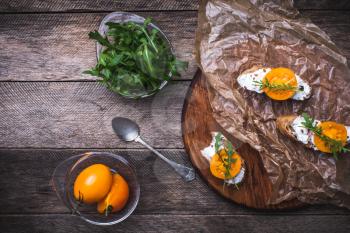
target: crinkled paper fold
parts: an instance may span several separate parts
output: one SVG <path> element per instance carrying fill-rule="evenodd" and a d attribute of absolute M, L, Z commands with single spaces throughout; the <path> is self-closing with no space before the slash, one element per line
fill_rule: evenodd
<path fill-rule="evenodd" d="M 329 203 L 350 208 L 350 154 L 342 156 L 343 158 L 336 161 L 330 156 L 308 149 L 304 145 L 284 136 L 278 131 L 275 121 L 278 116 L 307 112 L 316 119 L 336 121 L 350 126 L 350 74 L 346 59 L 332 41 L 327 34 L 309 20 L 301 17 L 298 11 L 294 9 L 292 0 L 288 1 L 278 0 L 271 1 L 247 0 L 228 1 L 222 0 L 201 1 L 199 12 L 198 28 L 196 38 L 196 57 L 201 69 L 207 78 L 210 103 L 212 107 L 216 121 L 233 136 L 243 142 L 247 143 L 260 152 L 261 159 L 272 183 L 273 194 L 269 201 L 271 205 L 296 198 L 303 202 L 310 203 Z M 239 87 L 237 80 L 239 74 L 255 65 L 262 65 L 268 67 L 289 67 L 313 87 L 311 99 L 304 101 L 289 100 L 280 102 L 271 100 L 265 95 L 247 91 Z"/>

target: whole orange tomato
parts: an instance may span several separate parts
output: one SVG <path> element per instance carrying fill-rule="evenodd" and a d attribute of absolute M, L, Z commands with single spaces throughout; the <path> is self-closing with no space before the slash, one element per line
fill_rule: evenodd
<path fill-rule="evenodd" d="M 116 212 L 121 210 L 122 209 L 123 209 L 127 202 L 129 197 L 129 187 L 127 183 L 123 177 L 117 173 L 113 175 L 113 182 L 110 191 L 105 198 L 98 203 L 97 209 L 99 213 L 103 213 L 107 216 L 110 213 Z"/>
<path fill-rule="evenodd" d="M 90 204 L 98 202 L 104 198 L 108 193 L 111 187 L 112 183 L 112 174 L 109 167 L 105 165 L 101 164 L 94 164 L 84 169 L 78 176 L 75 181 L 74 186 L 74 195 L 75 199 L 86 204 Z"/>

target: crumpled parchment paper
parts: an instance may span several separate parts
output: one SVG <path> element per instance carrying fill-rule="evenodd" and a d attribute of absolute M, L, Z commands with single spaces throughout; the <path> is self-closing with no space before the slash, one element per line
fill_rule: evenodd
<path fill-rule="evenodd" d="M 350 72 L 345 58 L 327 34 L 309 20 L 301 17 L 298 11 L 294 9 L 292 0 L 272 0 L 268 1 L 256 0 L 206 0 L 201 2 L 199 12 L 198 30 L 196 36 L 196 58 L 207 79 L 210 102 L 216 121 L 234 137 L 243 142 L 247 143 L 260 152 L 261 159 L 272 183 L 273 193 L 268 204 L 276 204 L 296 198 L 302 202 L 311 203 L 329 203 L 350 208 L 350 154 L 345 155 L 337 161 L 330 156 L 308 149 L 301 143 L 282 135 L 277 129 L 275 121 L 278 116 L 307 112 L 316 119 L 336 121 L 350 126 Z M 304 101 L 291 100 L 279 102 L 271 100 L 265 95 L 252 92 L 240 88 L 236 80 L 240 73 L 255 65 L 262 65 L 268 67 L 286 67 L 290 68 L 310 84 L 313 89 L 311 99 Z"/>

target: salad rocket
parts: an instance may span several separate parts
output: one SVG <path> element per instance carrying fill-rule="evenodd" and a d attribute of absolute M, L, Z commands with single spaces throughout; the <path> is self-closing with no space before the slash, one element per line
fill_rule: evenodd
<path fill-rule="evenodd" d="M 180 76 L 179 71 L 187 69 L 188 63 L 177 59 L 172 53 L 170 46 L 166 38 L 155 28 L 150 28 L 151 19 L 147 18 L 143 25 L 132 22 L 119 23 L 107 22 L 108 29 L 107 36 L 102 36 L 98 31 L 90 32 L 88 37 L 95 40 L 104 47 L 99 57 L 98 62 L 94 68 L 84 72 L 88 74 L 102 78 L 100 82 L 107 86 L 108 89 L 124 96 L 133 97 L 139 97 L 152 94 L 158 91 L 162 83 L 169 80 L 173 76 Z"/>

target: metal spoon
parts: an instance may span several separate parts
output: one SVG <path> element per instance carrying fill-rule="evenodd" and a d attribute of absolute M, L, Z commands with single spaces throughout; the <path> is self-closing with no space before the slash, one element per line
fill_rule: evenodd
<path fill-rule="evenodd" d="M 161 159 L 167 163 L 186 181 L 191 181 L 195 179 L 195 173 L 193 168 L 190 168 L 170 160 L 164 156 L 159 152 L 153 148 L 144 141 L 142 139 L 140 136 L 140 129 L 138 125 L 133 121 L 129 119 L 120 117 L 117 117 L 112 120 L 112 126 L 114 131 L 120 139 L 124 140 L 128 142 L 132 141 L 139 142 L 161 158 Z"/>

